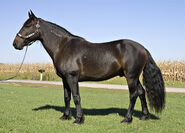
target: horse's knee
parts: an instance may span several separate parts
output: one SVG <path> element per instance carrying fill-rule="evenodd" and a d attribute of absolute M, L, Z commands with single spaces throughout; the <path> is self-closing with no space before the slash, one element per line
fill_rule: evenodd
<path fill-rule="evenodd" d="M 80 104 L 80 96 L 73 96 L 74 103 L 76 104 Z"/>
<path fill-rule="evenodd" d="M 71 98 L 72 97 L 66 97 L 64 98 L 65 102 L 70 102 Z"/>

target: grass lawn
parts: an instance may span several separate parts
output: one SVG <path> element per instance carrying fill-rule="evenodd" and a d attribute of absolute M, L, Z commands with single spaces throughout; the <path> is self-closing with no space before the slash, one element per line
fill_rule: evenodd
<path fill-rule="evenodd" d="M 60 86 L 46 85 L 31 84 L 15 83 L 2 83 L 0 86 L 0 133 L 68 133 L 108 133 L 112 132 L 117 133 L 121 132 L 130 133 L 140 132 L 145 133 L 185 133 L 185 94 L 173 93 L 167 93 L 166 103 L 166 107 L 162 114 L 158 115 L 154 114 L 154 112 L 150 111 L 152 115 L 150 120 L 146 121 L 140 121 L 139 118 L 141 114 L 141 108 L 139 98 L 136 103 L 135 110 L 133 116 L 133 122 L 130 124 L 119 124 L 125 115 L 128 107 L 128 91 L 120 90 L 93 89 L 87 88 L 80 88 L 81 93 L 82 105 L 84 110 L 85 118 L 85 124 L 81 125 L 71 125 L 74 119 L 67 121 L 62 121 L 58 119 L 61 117 L 64 110 L 63 91 Z M 75 116 L 75 111 L 73 102 L 71 102 L 72 111 Z"/>

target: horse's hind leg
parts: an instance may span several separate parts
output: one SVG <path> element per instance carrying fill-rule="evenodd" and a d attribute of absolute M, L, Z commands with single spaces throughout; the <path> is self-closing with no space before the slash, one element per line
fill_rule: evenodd
<path fill-rule="evenodd" d="M 150 118 L 150 116 L 147 106 L 147 104 L 145 96 L 145 91 L 140 82 L 138 84 L 138 92 L 141 103 L 142 109 L 142 118 L 141 116 L 140 120 L 146 120 Z"/>
<path fill-rule="evenodd" d="M 129 86 L 130 98 L 130 102 L 128 110 L 126 115 L 123 121 L 120 122 L 123 123 L 128 123 L 132 121 L 132 116 L 136 100 L 138 96 L 138 91 L 137 87 L 138 83 L 138 79 L 136 78 L 127 78 L 128 88 Z"/>

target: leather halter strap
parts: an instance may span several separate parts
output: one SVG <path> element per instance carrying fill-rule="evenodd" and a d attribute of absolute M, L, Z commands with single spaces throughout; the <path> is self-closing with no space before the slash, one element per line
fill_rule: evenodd
<path fill-rule="evenodd" d="M 17 36 L 23 39 L 29 39 L 30 38 L 39 32 L 40 24 L 39 25 L 39 21 L 38 19 L 36 26 L 37 30 L 36 28 L 35 32 L 28 34 L 30 35 L 24 36 L 19 33 L 17 33 Z"/>

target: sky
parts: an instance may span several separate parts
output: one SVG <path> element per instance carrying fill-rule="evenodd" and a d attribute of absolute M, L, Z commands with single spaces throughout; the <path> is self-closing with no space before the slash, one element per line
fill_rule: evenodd
<path fill-rule="evenodd" d="M 149 50 L 154 59 L 158 61 L 169 60 L 185 60 L 185 0 L 51 0 L 33 0 L 29 1 L 23 0 L 1 0 L 0 5 L 0 63 L 21 63 L 24 54 L 25 48 L 20 51 L 13 48 L 12 44 L 16 34 L 19 31 L 23 24 L 28 18 L 28 11 L 31 9 L 37 17 L 57 24 L 66 29 L 73 34 L 80 36 L 91 42 L 106 42 L 121 39 L 130 39 L 140 43 L 147 49 Z M 28 52 L 25 61 L 27 63 L 41 63 L 52 62 L 49 56 L 40 42 L 38 41 L 28 47 Z"/>

